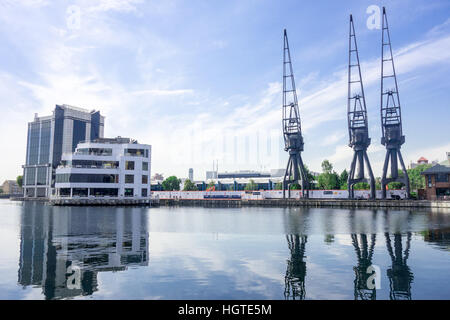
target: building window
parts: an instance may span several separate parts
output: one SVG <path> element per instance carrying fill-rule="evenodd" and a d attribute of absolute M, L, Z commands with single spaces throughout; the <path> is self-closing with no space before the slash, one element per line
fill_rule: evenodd
<path fill-rule="evenodd" d="M 81 148 L 76 150 L 75 154 L 84 155 L 104 156 L 111 156 L 112 154 L 112 149 L 110 148 Z"/>
<path fill-rule="evenodd" d="M 87 197 L 88 195 L 88 188 L 73 188 L 73 190 L 72 195 L 74 196 L 83 197 Z"/>
<path fill-rule="evenodd" d="M 32 168 L 26 168 L 26 178 L 25 185 L 35 185 L 36 181 L 36 176 L 35 178 L 36 172 L 36 168 L 34 167 L 30 167 Z"/>
<path fill-rule="evenodd" d="M 56 174 L 56 183 L 112 183 L 119 183 L 119 175 L 109 174 Z"/>
<path fill-rule="evenodd" d="M 134 161 L 126 161 L 125 164 L 125 170 L 134 170 L 135 166 L 133 165 L 135 164 Z"/>
<path fill-rule="evenodd" d="M 446 173 L 441 173 L 437 174 L 435 179 L 437 183 L 438 182 L 447 182 L 449 181 L 448 176 L 448 174 Z"/>
<path fill-rule="evenodd" d="M 431 175 L 428 175 L 427 178 L 428 183 L 428 187 L 431 188 L 432 186 L 432 180 Z"/>
<path fill-rule="evenodd" d="M 148 154 L 146 149 L 125 149 L 124 151 L 124 155 L 126 156 L 143 157 Z"/>
<path fill-rule="evenodd" d="M 133 197 L 134 193 L 134 189 L 132 188 L 125 188 L 125 197 Z"/>
<path fill-rule="evenodd" d="M 128 184 L 133 184 L 134 182 L 134 175 L 125 175 L 125 183 Z"/>
<path fill-rule="evenodd" d="M 37 185 L 46 185 L 47 183 L 47 167 L 38 167 L 37 170 Z"/>
<path fill-rule="evenodd" d="M 144 171 L 148 171 L 148 162 L 142 162 L 142 170 Z"/>
<path fill-rule="evenodd" d="M 142 191 L 141 195 L 143 196 L 141 197 L 147 197 L 147 189 L 146 188 L 141 190 Z"/>
<path fill-rule="evenodd" d="M 116 188 L 91 188 L 90 190 L 90 194 L 91 196 L 100 197 L 106 196 L 113 197 L 117 197 L 118 195 L 118 189 Z"/>
<path fill-rule="evenodd" d="M 142 175 L 142 184 L 148 184 L 148 176 L 146 175 Z"/>

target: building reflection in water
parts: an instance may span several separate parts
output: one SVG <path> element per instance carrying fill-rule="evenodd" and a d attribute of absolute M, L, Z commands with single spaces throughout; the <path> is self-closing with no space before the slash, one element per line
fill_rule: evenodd
<path fill-rule="evenodd" d="M 114 208 L 114 212 L 107 208 L 67 207 L 54 210 L 45 206 L 37 206 L 30 204 L 25 204 L 21 217 L 21 238 L 18 283 L 23 286 L 40 286 L 46 299 L 59 299 L 92 294 L 98 290 L 97 277 L 98 272 L 107 271 L 120 271 L 125 270 L 130 266 L 148 266 L 149 250 L 146 208 Z"/>
<path fill-rule="evenodd" d="M 357 259 L 357 265 L 353 268 L 355 273 L 354 288 L 354 296 L 355 300 L 376 300 L 376 288 L 369 289 L 367 284 L 370 276 L 371 277 L 372 273 L 368 273 L 368 269 L 372 264 L 372 259 L 375 245 L 376 241 L 376 234 L 366 235 L 368 234 L 360 234 L 358 239 L 358 234 L 351 234 L 352 243 L 356 253 Z M 367 239 L 370 235 L 370 241 Z"/>
<path fill-rule="evenodd" d="M 413 275 L 407 263 L 409 256 L 411 237 L 411 232 L 406 232 L 406 246 L 404 252 L 402 243 L 403 237 L 401 233 L 397 233 L 393 235 L 394 243 L 394 249 L 392 246 L 391 234 L 385 233 L 386 244 L 388 252 L 391 258 L 392 265 L 390 269 L 387 270 L 387 274 L 390 284 L 390 300 L 411 300 L 411 284 L 413 281 Z"/>
<path fill-rule="evenodd" d="M 286 235 L 286 238 L 291 255 L 289 260 L 287 262 L 287 268 L 285 278 L 285 288 L 284 295 L 286 300 L 292 299 L 293 300 L 304 300 L 306 292 L 305 289 L 306 265 L 305 258 L 305 248 L 307 240 L 307 236 L 305 235 L 301 236 L 297 234 L 295 235 Z"/>

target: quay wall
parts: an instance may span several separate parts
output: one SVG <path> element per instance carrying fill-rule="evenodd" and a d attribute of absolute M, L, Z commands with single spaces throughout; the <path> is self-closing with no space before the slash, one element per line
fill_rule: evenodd
<path fill-rule="evenodd" d="M 450 209 L 450 201 L 404 200 L 351 200 L 329 199 L 269 199 L 253 200 L 231 199 L 159 199 L 159 205 L 168 206 L 193 206 L 216 207 L 239 207 L 252 206 L 275 207 L 327 207 L 350 208 L 401 208 L 405 209 L 410 208 L 445 208 Z"/>

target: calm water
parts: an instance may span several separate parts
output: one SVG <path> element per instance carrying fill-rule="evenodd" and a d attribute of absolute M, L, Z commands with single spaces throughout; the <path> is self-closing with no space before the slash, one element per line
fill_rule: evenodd
<path fill-rule="evenodd" d="M 55 207 L 37 203 L 23 203 L 0 200 L 0 299 L 282 299 L 450 299 L 450 212 L 319 209 L 247 208 L 115 208 Z M 372 265 L 379 268 L 379 289 L 368 288 L 374 277 L 366 269 Z"/>

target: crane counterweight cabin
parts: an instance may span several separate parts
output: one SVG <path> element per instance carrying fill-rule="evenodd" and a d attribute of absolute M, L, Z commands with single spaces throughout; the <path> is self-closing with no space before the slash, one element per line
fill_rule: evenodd
<path fill-rule="evenodd" d="M 350 15 L 349 47 L 348 70 L 348 93 L 347 110 L 349 137 L 349 145 L 354 151 L 353 159 L 351 165 L 347 183 L 348 187 L 349 199 L 354 199 L 354 185 L 359 182 L 368 182 L 364 174 L 364 162 L 366 164 L 369 176 L 370 190 L 370 197 L 375 200 L 375 181 L 367 153 L 367 149 L 371 142 L 368 131 L 368 126 L 367 111 L 358 52 L 354 25 L 352 15 Z"/>
<path fill-rule="evenodd" d="M 387 150 L 383 170 L 381 181 L 382 194 L 382 198 L 386 199 L 386 188 L 389 182 L 400 182 L 404 184 L 408 198 L 410 194 L 409 177 L 400 150 L 401 146 L 406 141 L 402 131 L 402 126 L 401 109 L 393 57 L 389 30 L 385 7 L 383 7 L 382 28 L 381 76 L 381 123 L 382 133 L 381 144 L 385 146 Z M 398 174 L 398 161 L 400 162 L 403 173 L 403 177 Z M 387 176 L 389 161 L 391 171 L 389 179 Z"/>
<path fill-rule="evenodd" d="M 300 181 L 302 196 L 307 199 L 309 186 L 307 174 L 302 160 L 301 153 L 304 149 L 304 143 L 302 135 L 299 109 L 291 59 L 287 33 L 285 28 L 284 33 L 283 68 L 283 92 L 282 119 L 283 133 L 285 145 L 285 149 L 289 154 L 289 158 L 283 181 L 283 198 L 285 198 L 285 191 L 288 190 L 288 198 L 290 198 L 290 191 L 293 184 Z"/>

